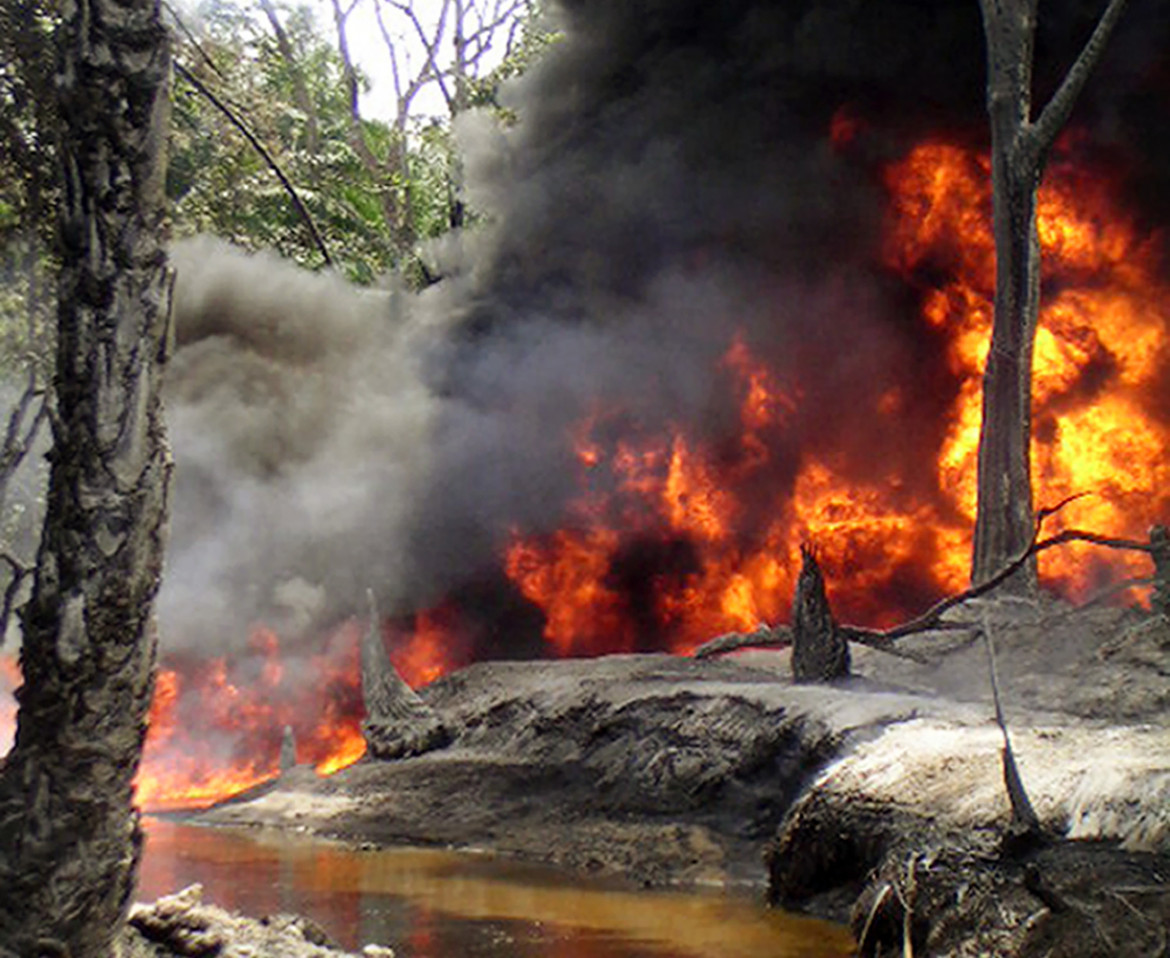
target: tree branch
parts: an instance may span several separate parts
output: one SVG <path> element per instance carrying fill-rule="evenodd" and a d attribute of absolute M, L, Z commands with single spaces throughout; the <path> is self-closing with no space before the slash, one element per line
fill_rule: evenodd
<path fill-rule="evenodd" d="M 295 209 L 308 231 L 313 242 L 327 266 L 333 266 L 334 262 L 316 225 L 294 186 L 267 150 L 240 117 L 235 114 L 232 110 L 185 67 L 176 60 L 174 66 L 175 72 L 187 82 L 221 112 L 244 137 L 277 177 L 293 204 Z"/>
<path fill-rule="evenodd" d="M 279 19 L 272 0 L 258 0 L 272 28 L 282 57 L 288 65 L 291 75 L 294 97 L 298 107 L 306 116 L 306 127 L 307 147 L 310 153 L 316 153 L 318 146 L 318 128 L 317 111 L 309 95 L 300 61 L 295 52 L 291 40 Z"/>
<path fill-rule="evenodd" d="M 1099 61 L 1113 30 L 1124 11 L 1128 0 L 1110 0 L 1089 39 L 1057 90 L 1034 123 L 1028 125 L 1026 136 L 1030 146 L 1040 158 L 1046 153 L 1069 117 L 1075 103 L 1089 76 Z"/>
<path fill-rule="evenodd" d="M 162 6 L 174 23 L 185 36 L 193 49 L 197 52 L 200 58 L 212 72 L 216 74 L 222 81 L 227 82 L 227 78 L 188 27 L 175 8 L 164 0 Z"/>
<path fill-rule="evenodd" d="M 448 89 L 445 80 L 447 72 L 440 67 L 437 61 L 437 51 L 445 34 L 447 17 L 450 9 L 450 0 L 443 0 L 438 20 L 432 35 L 428 35 L 411 4 L 397 0 L 387 0 L 388 4 L 406 16 L 412 25 L 423 47 L 426 57 L 426 65 L 412 81 L 407 97 L 407 103 L 429 79 L 434 79 L 447 105 L 449 112 L 454 113 L 455 107 L 454 97 Z"/>
<path fill-rule="evenodd" d="M 414 239 L 411 223 L 409 190 L 400 193 L 387 185 L 389 169 L 376 157 L 368 143 L 360 111 L 358 77 L 348 45 L 346 22 L 358 0 L 353 0 L 348 9 L 343 11 L 339 0 L 332 0 L 338 44 L 349 101 L 348 123 L 351 143 L 355 152 L 374 182 L 385 225 L 401 246 L 409 245 Z M 400 165 L 404 158 L 400 155 L 395 158 Z M 400 120 L 404 119 L 400 103 Z"/>
<path fill-rule="evenodd" d="M 793 636 L 792 629 L 787 626 L 768 627 L 763 625 L 752 632 L 747 633 L 737 632 L 726 633 L 705 642 L 693 651 L 692 657 L 699 660 L 707 659 L 733 651 L 746 648 L 783 648 L 792 644 Z"/>
<path fill-rule="evenodd" d="M 985 595 L 1008 579 L 1038 553 L 1069 542 L 1080 541 L 1116 549 L 1142 552 L 1152 556 L 1155 550 L 1152 544 L 1124 538 L 1105 536 L 1084 530 L 1067 529 L 1041 541 L 1038 536 L 1044 520 L 1060 511 L 1066 505 L 1086 494 L 1080 493 L 1066 498 L 1056 505 L 1038 510 L 1033 540 L 1024 551 L 992 577 L 959 593 L 944 598 L 919 616 L 887 630 L 879 630 L 840 624 L 839 629 L 848 640 L 893 655 L 923 664 L 930 662 L 926 656 L 897 649 L 893 643 L 909 635 L 929 631 L 965 631 L 980 628 L 975 623 L 943 621 L 942 616 L 960 604 Z M 717 637 L 698 647 L 692 656 L 701 659 L 744 648 L 782 647 L 791 644 L 791 630 L 784 626 L 771 627 L 763 626 L 751 633 L 730 633 Z"/>

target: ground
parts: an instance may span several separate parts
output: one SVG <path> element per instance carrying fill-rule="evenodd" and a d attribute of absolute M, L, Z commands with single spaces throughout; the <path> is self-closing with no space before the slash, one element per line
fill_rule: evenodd
<path fill-rule="evenodd" d="M 208 823 L 291 827 L 357 842 L 434 844 L 487 850 L 650 885 L 716 883 L 767 887 L 775 901 L 852 921 L 867 950 L 902 954 L 902 932 L 908 929 L 918 954 L 1157 954 L 1164 945 L 1170 899 L 1162 879 L 1170 870 L 1170 713 L 1170 628 L 1109 607 L 1075 612 L 1059 604 L 999 602 L 959 611 L 992 622 L 1001 688 L 1024 781 L 1052 842 L 1004 857 L 1002 845 L 1008 810 L 1000 761 L 1002 737 L 993 720 L 985 646 L 946 632 L 917 636 L 906 645 L 935 659 L 929 667 L 855 646 L 853 679 L 833 686 L 794 685 L 783 652 L 743 653 L 732 660 L 696 661 L 659 655 L 554 662 L 481 663 L 438 681 L 422 693 L 457 733 L 450 747 L 396 762 L 364 761 L 326 780 L 300 768 L 251 795 L 200 815 Z"/>

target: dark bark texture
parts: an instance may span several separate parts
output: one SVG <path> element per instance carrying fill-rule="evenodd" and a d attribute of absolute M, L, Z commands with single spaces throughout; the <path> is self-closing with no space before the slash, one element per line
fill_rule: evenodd
<path fill-rule="evenodd" d="M 1049 151 L 1124 8 L 1126 0 L 1110 0 L 1094 32 L 1053 97 L 1033 122 L 1032 108 L 1033 57 L 1038 0 L 981 0 L 987 48 L 987 107 L 990 116 L 994 229 L 997 271 L 993 329 L 983 385 L 983 417 L 978 456 L 978 499 L 971 581 L 976 584 L 988 580 L 1029 547 L 1035 533 L 1030 465 L 1032 362 L 1040 299 L 1040 250 L 1036 222 L 1036 195 Z M 1009 590 L 1022 594 L 1034 591 L 1038 582 L 1033 558 L 1004 583 Z"/>
<path fill-rule="evenodd" d="M 383 643 L 376 606 L 372 591 L 369 595 L 370 609 L 370 625 L 361 647 L 361 670 L 363 698 L 367 715 L 362 728 L 369 755 L 374 758 L 389 760 L 421 754 L 447 745 L 452 739 L 451 733 L 434 708 L 428 705 L 401 677 L 390 660 Z"/>
<path fill-rule="evenodd" d="M 1150 553 L 1155 569 L 1152 595 L 1150 601 L 1152 610 L 1158 614 L 1170 617 L 1170 530 L 1160 524 L 1152 527 L 1150 531 Z"/>
<path fill-rule="evenodd" d="M 792 622 L 793 643 L 792 664 L 794 679 L 798 682 L 827 682 L 850 675 L 850 656 L 847 641 L 833 618 L 827 597 L 822 573 L 811 548 L 802 544 L 802 568 L 798 579 L 793 603 Z"/>
<path fill-rule="evenodd" d="M 159 381 L 168 350 L 169 280 L 161 235 L 170 49 L 155 0 L 68 0 L 63 4 L 58 82 L 63 188 L 59 222 L 61 267 L 56 385 L 58 410 L 45 525 L 32 596 L 23 613 L 22 687 L 16 742 L 0 776 L 0 955 L 102 958 L 118 953 L 117 939 L 132 891 L 142 834 L 132 804 L 132 781 L 139 763 L 152 690 L 156 639 L 151 615 L 163 558 L 170 462 L 161 415 Z"/>

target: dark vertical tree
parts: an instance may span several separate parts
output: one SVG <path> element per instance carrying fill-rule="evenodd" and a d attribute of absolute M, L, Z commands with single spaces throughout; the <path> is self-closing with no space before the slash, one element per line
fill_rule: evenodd
<path fill-rule="evenodd" d="M 16 742 L 0 773 L 0 955 L 104 958 L 117 953 L 115 942 L 131 895 L 142 834 L 132 804 L 132 782 L 140 758 L 153 682 L 155 651 L 152 609 L 161 569 L 170 462 L 161 418 L 159 380 L 167 348 L 169 285 L 162 239 L 164 151 L 168 101 L 169 47 L 156 0 L 67 0 L 58 34 L 57 106 L 60 122 L 59 281 L 56 379 L 57 409 L 46 518 L 31 599 L 23 612 L 22 687 Z"/>
<path fill-rule="evenodd" d="M 1110 0 L 1087 43 L 1049 102 L 1033 121 L 1032 98 L 1034 40 L 1039 0 L 981 0 L 987 51 L 987 101 L 991 130 L 993 203 L 997 269 L 993 330 L 983 384 L 983 417 L 978 458 L 978 500 L 972 569 L 973 583 L 986 580 L 1027 549 L 1034 532 L 1030 458 L 1033 347 L 1038 317 L 1040 285 L 1040 253 L 1036 221 L 1037 191 L 1052 144 L 1068 118 L 1085 81 L 1097 63 L 1127 0 Z M 1017 591 L 1032 591 L 1036 584 L 1035 561 L 1031 561 L 1008 584 Z"/>

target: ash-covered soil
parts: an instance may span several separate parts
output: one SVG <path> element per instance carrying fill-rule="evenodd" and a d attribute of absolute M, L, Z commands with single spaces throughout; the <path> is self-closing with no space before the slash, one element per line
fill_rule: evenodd
<path fill-rule="evenodd" d="M 918 954 L 1156 954 L 1166 923 L 1163 876 L 1170 876 L 1170 626 L 1128 611 L 998 602 L 956 612 L 992 621 L 1000 685 L 1024 782 L 1052 843 L 1005 859 L 1000 844 L 1009 815 L 1001 768 L 1002 736 L 994 722 L 985 645 L 946 632 L 906 639 L 906 647 L 935 658 L 929 667 L 854 646 L 854 680 L 830 687 L 793 685 L 785 652 L 759 651 L 712 662 L 648 655 L 570 661 L 482 663 L 446 677 L 421 693 L 456 733 L 450 747 L 395 762 L 364 761 L 325 780 L 302 768 L 244 798 L 199 815 L 207 823 L 291 827 L 357 842 L 438 844 L 486 850 L 646 884 L 727 883 L 769 885 L 773 899 L 831 917 L 852 918 L 869 954 L 878 946 L 901 949 L 900 929 L 911 928 Z"/>
<path fill-rule="evenodd" d="M 451 747 L 395 762 L 363 761 L 324 780 L 301 768 L 250 800 L 233 802 L 201 814 L 201 820 L 222 824 L 292 825 L 335 837 L 380 844 L 423 843 L 478 848 L 650 884 L 765 882 L 761 852 L 806 781 L 845 747 L 917 715 L 957 715 L 977 723 L 978 713 L 921 695 L 793 686 L 770 655 L 766 668 L 729 661 L 701 662 L 657 654 L 581 660 L 481 663 L 439 680 L 422 693 L 457 733 Z"/>

